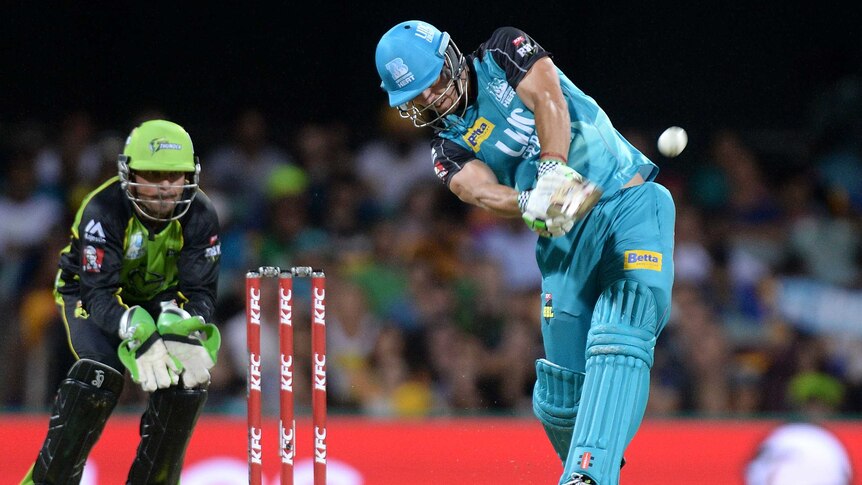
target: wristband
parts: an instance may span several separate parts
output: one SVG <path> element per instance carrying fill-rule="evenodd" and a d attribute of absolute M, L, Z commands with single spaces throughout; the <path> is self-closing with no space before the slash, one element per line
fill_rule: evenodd
<path fill-rule="evenodd" d="M 518 206 L 521 212 L 525 212 L 526 208 L 527 200 L 528 200 L 530 195 L 530 191 L 523 191 L 518 194 Z"/>
<path fill-rule="evenodd" d="M 563 164 L 567 164 L 567 157 L 561 154 L 553 152 L 545 151 L 546 152 L 541 152 L 539 156 L 540 160 L 555 160 Z"/>

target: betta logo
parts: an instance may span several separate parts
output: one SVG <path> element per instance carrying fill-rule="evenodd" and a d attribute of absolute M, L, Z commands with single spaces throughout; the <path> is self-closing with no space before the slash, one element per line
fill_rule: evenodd
<path fill-rule="evenodd" d="M 161 150 L 182 150 L 182 145 L 174 143 L 169 142 L 166 138 L 157 138 L 152 140 L 149 144 L 150 149 L 153 154 Z"/>
<path fill-rule="evenodd" d="M 662 271 L 662 254 L 658 252 L 642 250 L 630 250 L 624 252 L 624 270 L 633 270 L 642 269 L 656 271 Z"/>

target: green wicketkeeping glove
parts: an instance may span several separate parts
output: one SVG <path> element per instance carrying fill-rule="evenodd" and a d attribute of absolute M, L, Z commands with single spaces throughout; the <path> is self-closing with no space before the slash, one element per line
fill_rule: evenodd
<path fill-rule="evenodd" d="M 183 383 L 186 388 L 192 388 L 204 383 L 208 383 L 210 379 L 209 369 L 213 367 L 217 361 L 217 354 L 221 344 L 221 338 L 220 333 L 214 324 L 208 324 L 199 316 L 194 317 L 171 301 L 161 303 L 162 311 L 158 319 L 157 328 L 163 339 L 169 353 L 181 363 L 183 369 L 182 374 Z"/>
<path fill-rule="evenodd" d="M 152 317 L 147 311 L 139 306 L 131 306 L 121 317 L 118 333 L 123 340 L 118 349 L 118 355 L 121 361 L 129 370 L 134 381 L 141 384 L 144 391 L 150 392 L 177 384 L 182 367 L 176 360 L 171 357 L 157 329 Z"/>

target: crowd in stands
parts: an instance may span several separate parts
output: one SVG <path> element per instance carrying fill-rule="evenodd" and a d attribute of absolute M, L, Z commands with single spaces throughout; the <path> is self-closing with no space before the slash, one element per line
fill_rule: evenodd
<path fill-rule="evenodd" d="M 345 124 L 315 122 L 276 132 L 265 113 L 251 108 L 208 133 L 195 133 L 192 123 L 173 119 L 189 129 L 202 163 L 201 186 L 215 204 L 221 221 L 222 263 L 215 323 L 222 329 L 223 346 L 210 389 L 207 411 L 242 413 L 245 409 L 245 272 L 259 266 L 311 266 L 326 270 L 329 391 L 330 411 L 392 417 L 479 414 L 529 415 L 535 358 L 542 357 L 540 279 L 534 260 L 535 235 L 519 220 L 498 219 L 458 201 L 434 176 L 426 133 L 401 120 L 393 110 L 381 110 L 375 136 L 359 139 Z M 658 128 L 620 130 L 662 168 L 658 180 L 672 190 L 677 206 L 675 284 L 670 321 L 657 343 L 648 416 L 749 416 L 805 410 L 848 415 L 862 413 L 862 122 L 859 85 L 837 90 L 813 105 L 810 124 L 791 133 L 725 128 L 689 131 L 693 146 L 676 160 L 664 159 L 653 150 Z M 125 126 L 98 126 L 87 112 L 73 112 L 55 126 L 47 122 L 0 124 L 0 301 L 3 361 L 0 365 L 0 406 L 7 410 L 45 411 L 73 356 L 51 292 L 60 250 L 67 244 L 70 226 L 83 196 L 117 172 L 116 159 L 128 129 L 143 119 L 169 115 L 145 112 Z M 275 280 L 263 280 L 263 395 L 268 412 L 277 410 L 278 357 Z M 307 408 L 310 400 L 309 311 L 307 280 L 296 281 L 296 398 Z M 122 406 L 138 406 L 144 401 L 139 386 L 126 385 Z M 854 102 L 857 109 L 834 109 Z"/>

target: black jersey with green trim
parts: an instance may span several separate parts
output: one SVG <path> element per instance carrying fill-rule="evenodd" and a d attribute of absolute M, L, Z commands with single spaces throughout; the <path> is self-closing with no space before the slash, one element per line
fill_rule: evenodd
<path fill-rule="evenodd" d="M 203 191 L 198 191 L 187 213 L 177 220 L 155 225 L 140 218 L 122 189 L 118 177 L 113 177 L 87 195 L 77 213 L 71 229 L 70 243 L 62 251 L 54 290 L 59 302 L 62 296 L 76 296 L 81 303 L 82 314 L 108 332 L 115 334 L 122 314 L 129 305 L 140 305 L 157 315 L 161 301 L 175 300 L 192 315 L 210 321 L 215 306 L 220 257 L 219 227 L 217 215 L 211 202 Z"/>

